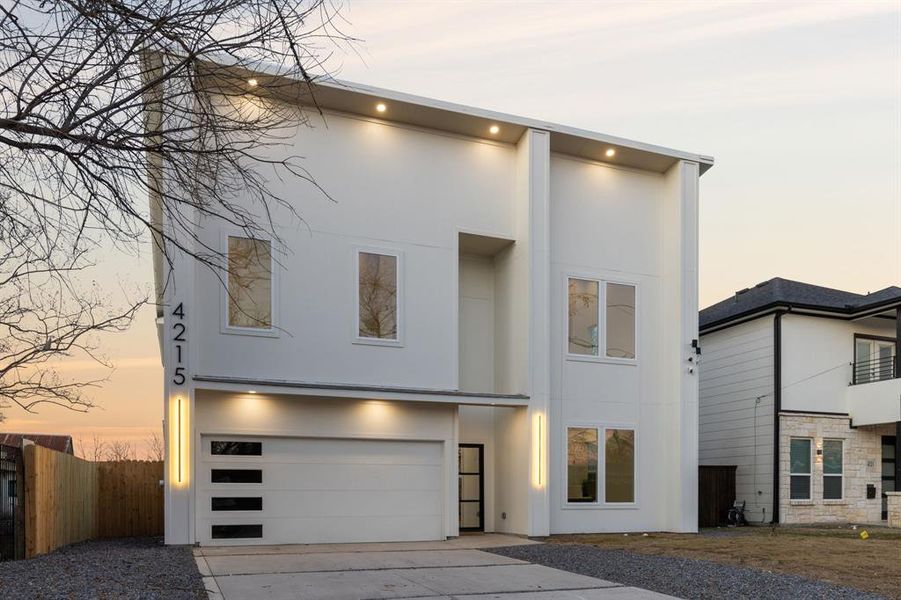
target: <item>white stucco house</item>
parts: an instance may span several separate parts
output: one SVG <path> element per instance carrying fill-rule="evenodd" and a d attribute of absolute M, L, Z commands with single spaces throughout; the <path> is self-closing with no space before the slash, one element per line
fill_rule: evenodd
<path fill-rule="evenodd" d="M 888 504 L 901 476 L 901 371 L 897 340 L 901 339 L 901 288 L 892 286 L 870 294 L 858 294 L 775 277 L 700 311 L 702 354 L 700 368 L 700 464 L 705 465 L 736 465 L 736 499 L 747 503 L 747 516 L 751 522 L 809 523 L 826 522 L 878 523 L 886 518 Z"/>
<path fill-rule="evenodd" d="M 229 272 L 224 287 L 213 273 L 169 248 L 172 272 L 158 259 L 159 328 L 165 375 L 165 535 L 167 543 L 236 544 L 439 540 L 470 530 L 543 536 L 551 533 L 654 530 L 695 531 L 697 519 L 697 244 L 699 176 L 713 164 L 711 158 L 568 127 L 349 83 L 321 82 L 315 89 L 322 115 L 273 152 L 304 156 L 303 164 L 335 201 L 291 181 L 272 181 L 281 195 L 293 194 L 306 225 L 275 215 L 283 245 L 246 237 L 219 222 L 197 218 L 197 236 L 228 255 Z"/>

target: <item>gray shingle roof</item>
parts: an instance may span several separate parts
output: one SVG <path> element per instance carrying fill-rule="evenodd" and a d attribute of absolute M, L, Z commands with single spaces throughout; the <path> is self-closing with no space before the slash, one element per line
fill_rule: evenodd
<path fill-rule="evenodd" d="M 851 315 L 883 304 L 901 300 L 901 287 L 891 286 L 870 294 L 859 294 L 800 282 L 777 277 L 738 292 L 733 296 L 700 311 L 699 324 L 702 331 L 715 325 L 721 325 L 733 320 L 770 308 L 793 306 L 793 307 L 823 310 Z"/>

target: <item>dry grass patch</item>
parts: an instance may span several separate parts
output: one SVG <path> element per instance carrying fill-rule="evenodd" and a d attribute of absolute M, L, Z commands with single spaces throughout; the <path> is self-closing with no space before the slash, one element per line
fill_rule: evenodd
<path fill-rule="evenodd" d="M 548 543 L 576 543 L 593 545 L 604 548 L 618 548 L 638 553 L 698 559 L 774 572 L 792 574 L 837 585 L 851 587 L 893 598 L 901 598 L 901 531 L 883 528 L 817 527 L 795 527 L 783 526 L 777 528 L 763 527 L 705 530 L 696 535 L 656 533 L 646 534 L 590 534 L 553 536 Z M 860 539 L 859 532 L 865 528 L 870 535 L 869 539 Z"/>

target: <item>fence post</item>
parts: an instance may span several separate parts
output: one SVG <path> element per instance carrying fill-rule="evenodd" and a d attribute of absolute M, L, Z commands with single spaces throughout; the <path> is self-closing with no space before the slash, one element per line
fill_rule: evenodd
<path fill-rule="evenodd" d="M 15 560 L 19 560 L 25 558 L 26 525 L 25 512 L 26 493 L 24 459 L 24 451 L 25 443 L 24 439 L 21 445 L 17 450 L 15 479 L 16 481 L 16 505 L 14 511 L 14 551 L 13 555 Z"/>
<path fill-rule="evenodd" d="M 25 478 L 24 512 L 25 526 L 25 558 L 31 558 L 35 556 L 38 542 L 37 519 L 37 503 L 39 494 L 36 485 L 35 445 L 24 439 L 23 444 L 23 458 Z"/>

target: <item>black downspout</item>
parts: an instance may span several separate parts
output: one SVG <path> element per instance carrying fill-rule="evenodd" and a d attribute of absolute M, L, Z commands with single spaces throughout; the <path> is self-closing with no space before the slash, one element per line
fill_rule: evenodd
<path fill-rule="evenodd" d="M 784 312 L 777 312 L 774 316 L 773 340 L 774 344 L 774 381 L 773 385 L 774 405 L 774 442 L 773 487 L 772 524 L 779 524 L 780 479 L 780 418 L 779 414 L 781 410 L 781 353 L 781 318 Z"/>

